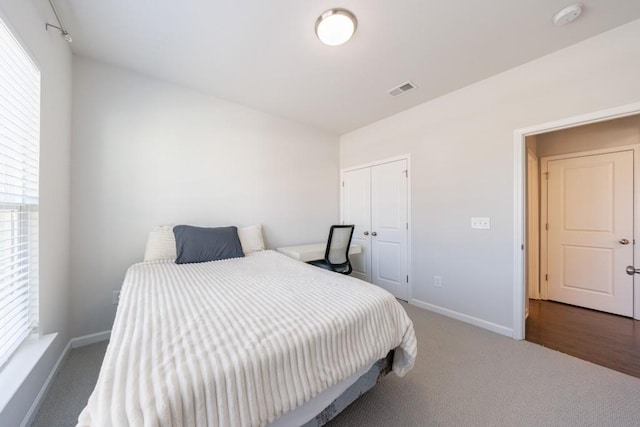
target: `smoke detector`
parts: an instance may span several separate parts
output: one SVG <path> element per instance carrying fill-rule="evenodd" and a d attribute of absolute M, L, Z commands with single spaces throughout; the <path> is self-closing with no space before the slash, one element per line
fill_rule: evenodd
<path fill-rule="evenodd" d="M 558 12 L 553 16 L 553 23 L 557 26 L 561 26 L 573 21 L 578 18 L 581 14 L 583 10 L 583 5 L 580 3 L 576 3 L 566 7 Z"/>
<path fill-rule="evenodd" d="M 418 87 L 413 83 L 409 81 L 408 81 L 404 83 L 387 91 L 387 93 L 394 97 L 402 95 L 408 92 L 416 89 Z"/>

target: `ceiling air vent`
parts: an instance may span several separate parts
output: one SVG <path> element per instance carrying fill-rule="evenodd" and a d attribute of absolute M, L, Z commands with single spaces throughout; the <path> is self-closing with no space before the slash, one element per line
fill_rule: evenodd
<path fill-rule="evenodd" d="M 411 82 L 409 81 L 407 82 L 402 84 L 398 86 L 387 91 L 387 93 L 394 97 L 399 96 L 413 90 L 417 88 L 417 86 Z"/>

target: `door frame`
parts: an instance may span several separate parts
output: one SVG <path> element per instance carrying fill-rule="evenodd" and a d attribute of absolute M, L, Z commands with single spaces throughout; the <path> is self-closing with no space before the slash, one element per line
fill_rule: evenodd
<path fill-rule="evenodd" d="M 411 268 L 411 250 L 412 246 L 411 241 L 412 220 L 411 207 L 411 180 L 412 176 L 411 159 L 410 153 L 397 156 L 352 166 L 345 168 L 341 168 L 340 173 L 339 187 L 340 207 L 340 223 L 342 223 L 344 218 L 343 205 L 343 196 L 344 188 L 342 184 L 344 180 L 344 173 L 360 169 L 368 168 L 397 161 L 406 160 L 408 173 L 407 180 L 407 220 L 408 224 L 407 235 L 407 273 L 408 277 L 407 290 L 407 300 L 411 301 L 413 294 L 413 276 Z"/>
<path fill-rule="evenodd" d="M 624 151 L 633 151 L 633 186 L 634 190 L 633 217 L 633 234 L 632 238 L 635 240 L 638 228 L 640 222 L 637 217 L 639 204 L 638 199 L 640 196 L 639 188 L 640 178 L 639 165 L 640 167 L 640 144 L 633 144 L 614 147 L 548 156 L 540 157 L 540 178 L 548 170 L 548 161 L 567 159 L 579 157 L 614 153 Z M 548 271 L 548 231 L 543 230 L 540 226 L 540 278 Z M 540 225 L 547 223 L 548 219 L 548 189 L 546 185 L 540 185 L 540 199 L 539 204 L 541 208 Z M 540 298 L 547 301 L 549 293 L 548 282 L 541 280 L 540 293 Z M 633 316 L 635 320 L 640 320 L 638 315 L 640 311 L 636 306 L 636 301 L 634 300 L 634 308 Z M 638 291 L 637 286 L 639 281 L 634 278 L 633 293 L 635 299 L 636 294 Z M 636 252 L 634 243 L 633 249 L 634 255 L 634 265 L 637 260 Z"/>
<path fill-rule="evenodd" d="M 527 261 L 525 256 L 527 244 L 525 228 L 527 224 L 526 203 L 526 164 L 527 158 L 525 137 L 557 130 L 565 129 L 640 114 L 640 101 L 622 106 L 558 120 L 515 130 L 514 135 L 513 157 L 514 167 L 514 185 L 513 189 L 514 203 L 513 277 L 513 338 L 520 340 L 525 339 L 525 309 L 527 293 L 526 286 L 526 271 Z M 634 279 L 634 318 L 640 319 L 640 280 Z M 637 229 L 640 212 L 637 207 L 640 201 L 636 199 L 634 209 L 634 228 Z M 634 252 L 634 265 L 640 265 L 640 250 Z"/>
<path fill-rule="evenodd" d="M 526 267 L 526 290 L 527 298 L 532 299 L 540 299 L 541 295 L 540 236 L 540 160 L 535 151 L 528 147 L 527 150 L 527 170 L 524 172 L 527 174 L 526 191 L 526 209 L 529 216 L 526 226 L 526 235 L 528 243 L 526 249 L 528 263 Z M 528 301 L 526 301 L 526 315 L 528 315 Z M 535 222 L 533 228 L 529 221 Z M 532 285 L 536 286 L 532 290 Z"/>

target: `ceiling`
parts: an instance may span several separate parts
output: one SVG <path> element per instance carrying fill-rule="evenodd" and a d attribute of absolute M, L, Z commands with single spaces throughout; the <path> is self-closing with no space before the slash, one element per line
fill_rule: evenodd
<path fill-rule="evenodd" d="M 580 19 L 566 26 L 556 27 L 551 22 L 552 15 L 573 0 L 367 0 L 96 0 L 56 0 L 64 22 L 73 37 L 72 49 L 75 53 L 116 65 L 338 134 L 342 134 L 636 19 L 640 18 L 640 0 L 582 0 L 585 9 Z M 324 45 L 315 37 L 314 28 L 317 17 L 332 6 L 350 9 L 358 17 L 358 29 L 352 40 L 338 48 Z M 394 99 L 386 91 L 409 80 L 413 81 L 419 89 Z"/>

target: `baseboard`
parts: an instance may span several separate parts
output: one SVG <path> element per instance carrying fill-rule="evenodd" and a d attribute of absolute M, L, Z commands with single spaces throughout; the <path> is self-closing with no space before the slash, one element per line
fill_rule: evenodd
<path fill-rule="evenodd" d="M 21 427 L 31 426 L 35 420 L 35 418 L 51 386 L 56 375 L 69 354 L 71 349 L 71 341 L 69 341 L 63 350 L 44 383 L 29 410 L 25 416 L 21 425 Z"/>
<path fill-rule="evenodd" d="M 110 338 L 111 331 L 104 331 L 102 332 L 96 333 L 79 337 L 73 338 L 70 341 L 71 347 L 76 348 L 85 346 L 93 344 L 99 342 L 109 340 Z"/>
<path fill-rule="evenodd" d="M 111 331 L 104 331 L 97 333 L 83 336 L 70 339 L 52 369 L 21 424 L 21 427 L 25 427 L 30 426 L 34 422 L 38 412 L 55 378 L 63 363 L 67 358 L 72 348 L 76 348 L 88 345 L 107 340 L 110 338 Z"/>
<path fill-rule="evenodd" d="M 496 333 L 510 337 L 513 337 L 513 329 L 471 316 L 448 309 L 416 299 L 411 299 L 409 303 L 418 307 L 467 323 L 489 330 Z"/>

